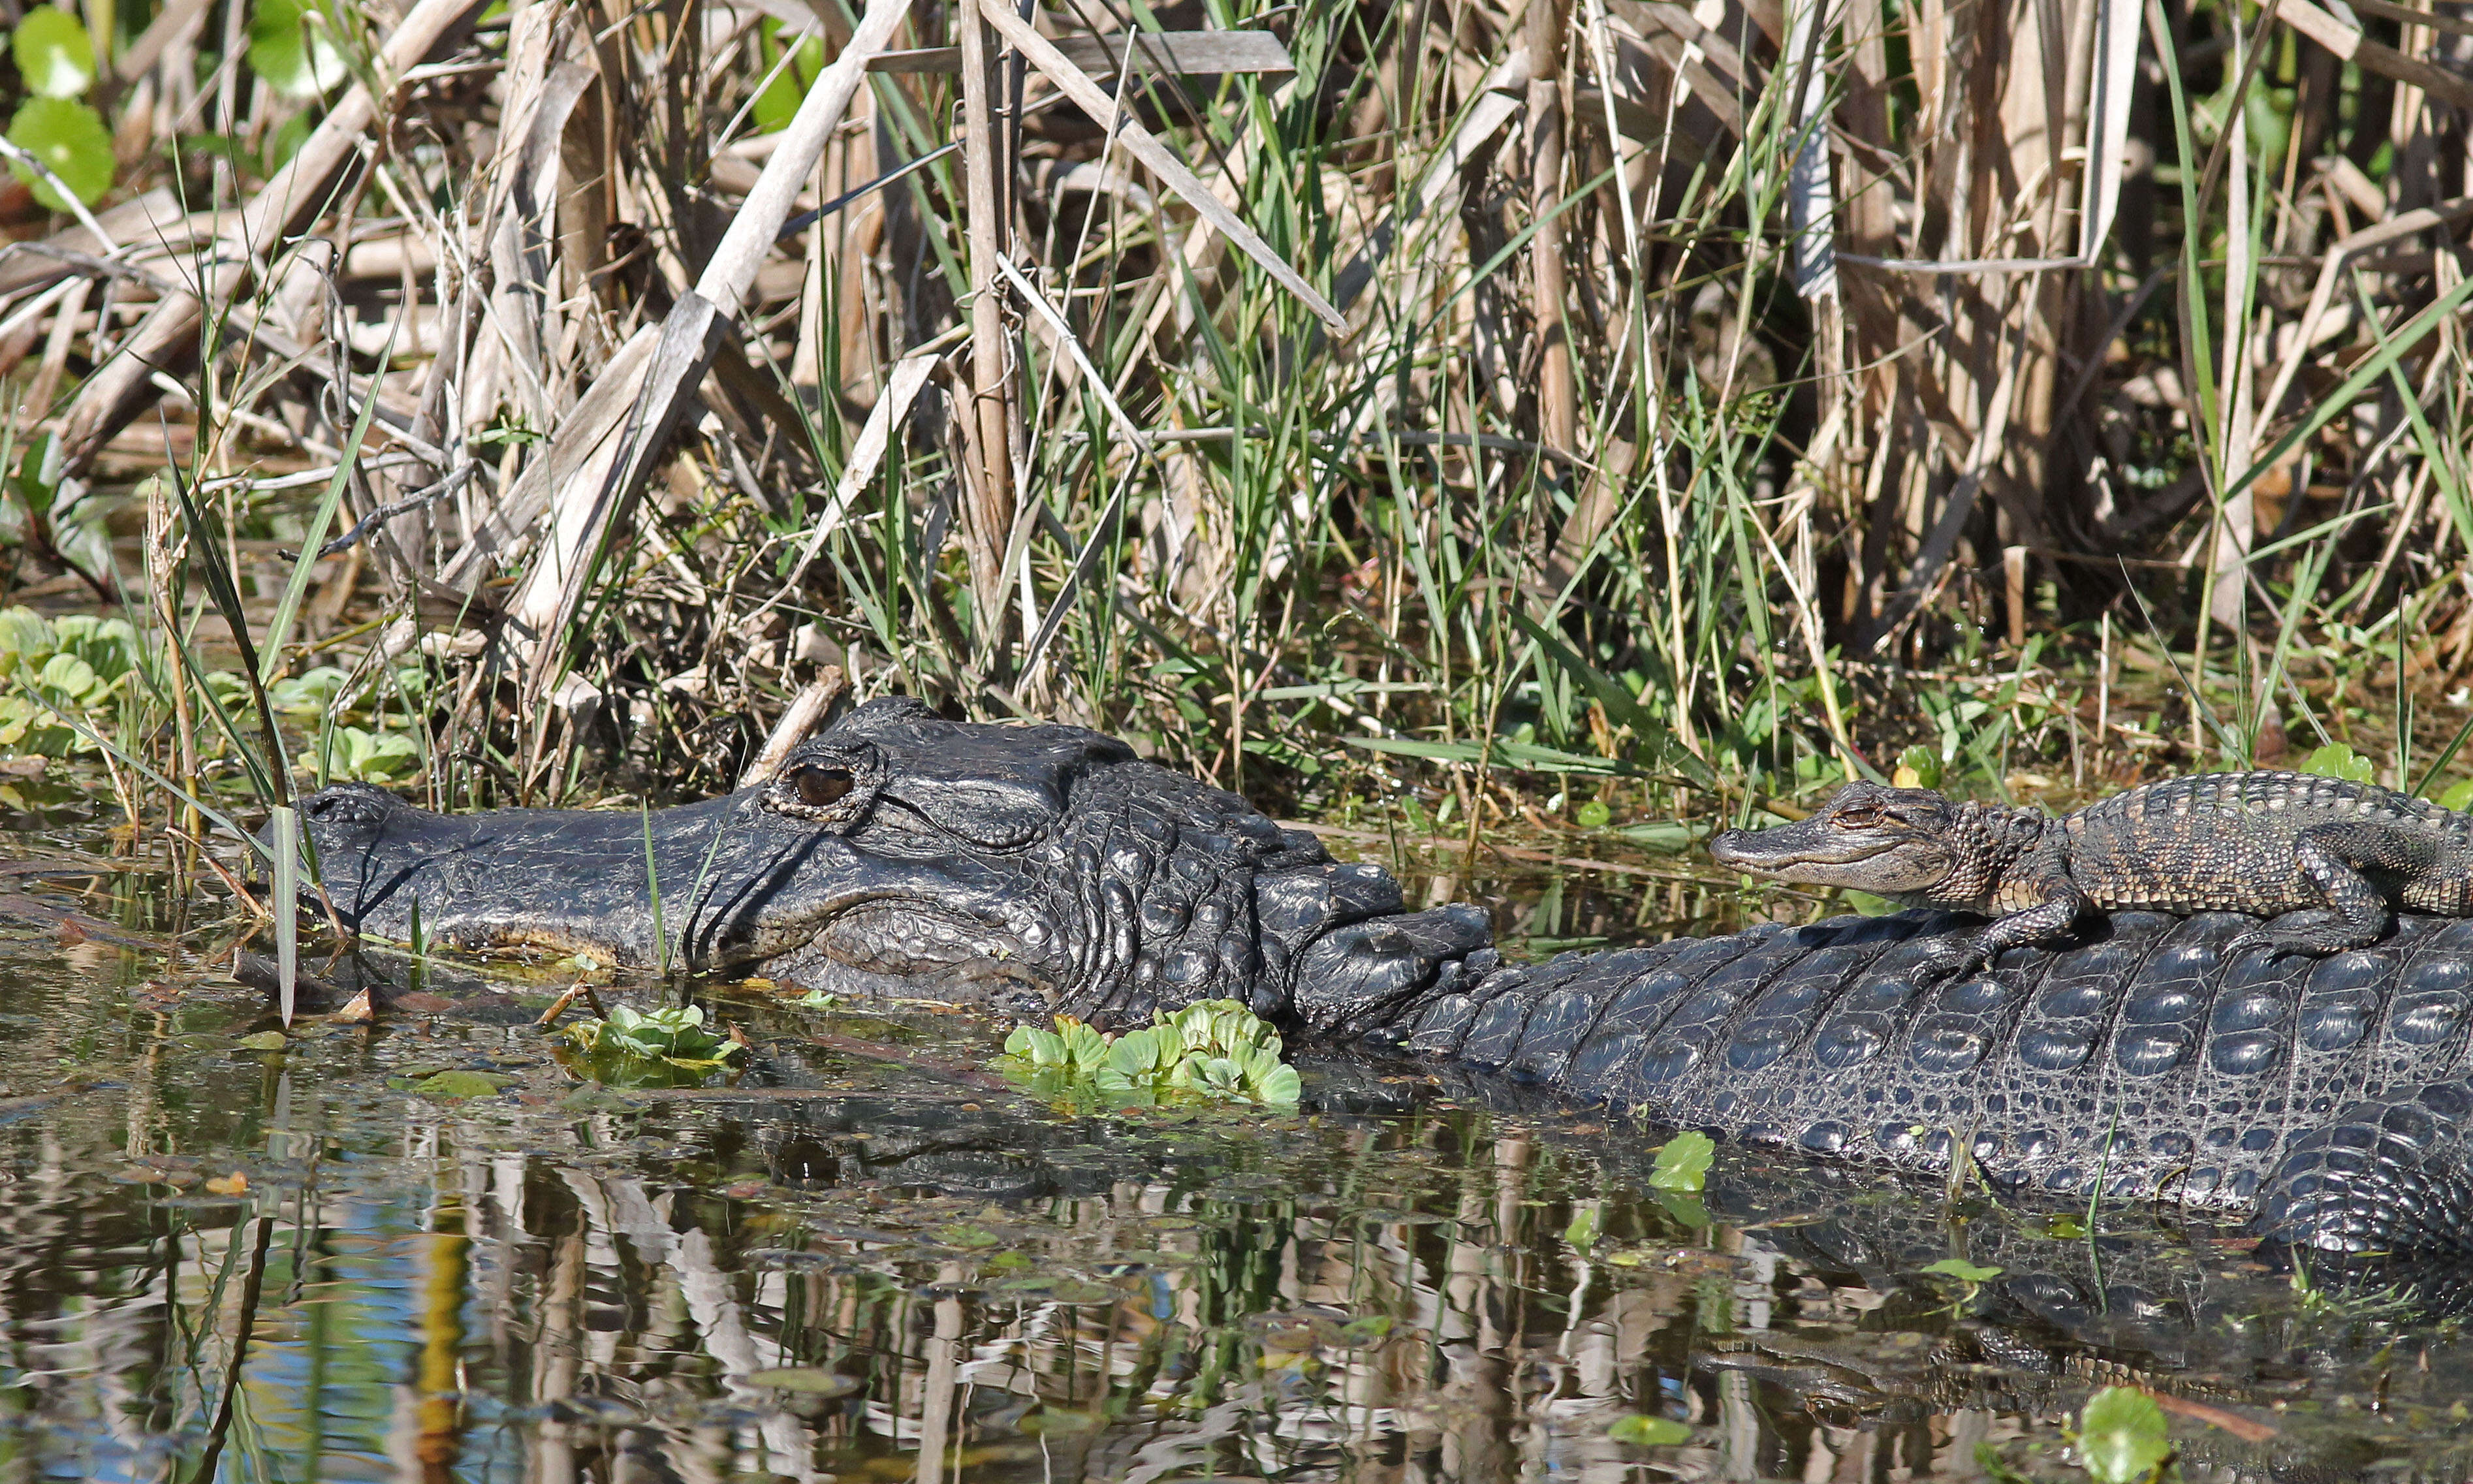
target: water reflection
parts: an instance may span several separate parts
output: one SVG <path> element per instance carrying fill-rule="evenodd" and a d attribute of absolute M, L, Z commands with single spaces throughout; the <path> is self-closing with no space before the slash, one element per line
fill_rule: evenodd
<path fill-rule="evenodd" d="M 1004 1481 L 1323 1478 L 1432 1484 L 1536 1478 L 1867 1481 L 1980 1477 L 1986 1464 L 2056 1471 L 2061 1419 L 2122 1368 L 2278 1429 L 2262 1445 L 2190 1423 L 2190 1451 L 2254 1472 L 2277 1458 L 2387 1460 L 2390 1471 L 2444 1472 L 2459 1463 L 2447 1398 L 2470 1377 L 2455 1337 L 2408 1314 L 2274 1304 L 2284 1281 L 2202 1240 L 2089 1242 L 1863 1178 L 1786 1172 L 1767 1207 L 1714 1224 L 1694 1200 L 1647 1190 L 1645 1137 L 1585 1113 L 1512 1114 L 1409 1095 L 1385 1113 L 1353 1092 L 1304 1117 L 1170 1113 L 1082 1119 L 817 1045 L 821 1029 L 984 1055 L 988 1027 L 924 1014 L 832 1021 L 745 996 L 724 1007 L 759 1043 L 753 1089 L 729 1095 L 578 1089 L 528 1027 L 439 1014 L 369 1026 L 310 1022 L 278 1052 L 242 1043 L 272 1023 L 252 991 L 169 973 L 161 958 L 12 925 L 0 930 L 0 1014 L 14 1052 L 0 1097 L 0 1467 L 9 1478 Z M 1920 1250 L 2057 1275 L 1991 1304 L 1913 1277 Z M 446 1066 L 506 1077 L 497 1095 L 443 1103 L 407 1089 Z M 1683 1424 L 1682 1442 L 1645 1448 L 1610 1439 L 1608 1424 L 1640 1412 Z M 1740 1195 L 1766 1177 L 1728 1166 L 1721 1181 Z"/>

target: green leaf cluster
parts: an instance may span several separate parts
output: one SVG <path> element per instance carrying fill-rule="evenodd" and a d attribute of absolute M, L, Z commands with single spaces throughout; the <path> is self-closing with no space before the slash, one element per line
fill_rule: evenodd
<path fill-rule="evenodd" d="M 745 1054 L 744 1046 L 708 1025 L 701 1006 L 668 1007 L 641 1013 L 621 1004 L 612 1009 L 608 1020 L 588 1017 L 569 1027 L 564 1034 L 576 1046 L 589 1054 L 667 1063 L 698 1070 L 722 1068 Z"/>
<path fill-rule="evenodd" d="M 419 746 L 406 735 L 345 726 L 335 728 L 323 748 L 312 752 L 307 760 L 320 785 L 340 778 L 381 784 L 406 781 L 419 773 L 422 761 Z"/>
<path fill-rule="evenodd" d="M 93 750 L 92 745 L 60 721 L 55 710 L 83 716 L 108 707 L 150 659 L 146 643 L 127 620 L 74 613 L 52 622 L 23 606 L 0 610 L 0 750 L 15 754 L 65 758 Z"/>
<path fill-rule="evenodd" d="M 1104 1035 L 1073 1017 L 1057 1016 L 1053 1031 L 1025 1026 L 1014 1030 L 995 1066 L 1013 1080 L 1051 1095 L 1092 1095 L 1105 1102 L 1215 1101 L 1292 1108 L 1302 1091 L 1298 1072 L 1283 1061 L 1283 1041 L 1271 1026 L 1236 1000 L 1201 1001 L 1174 1012 L 1156 1012 L 1152 1026 L 1121 1035 Z"/>
<path fill-rule="evenodd" d="M 259 0 L 251 18 L 248 57 L 252 69 L 277 90 L 297 98 L 316 97 L 348 78 L 348 69 L 333 39 L 331 25 L 323 8 L 298 0 Z"/>
<path fill-rule="evenodd" d="M 2135 1387 L 2108 1387 L 2097 1393 L 2084 1407 L 2074 1439 L 2082 1465 L 2097 1484 L 2139 1484 L 2161 1475 L 2173 1453 L 2164 1414 L 2154 1398 Z"/>
<path fill-rule="evenodd" d="M 1633 1414 L 1618 1420 L 1607 1430 L 1608 1437 L 1616 1442 L 1644 1447 L 1674 1446 L 1689 1442 L 1692 1435 L 1690 1426 L 1670 1419 L 1647 1414 Z"/>
<path fill-rule="evenodd" d="M 1714 1160 L 1716 1144 L 1708 1135 L 1688 1130 L 1679 1134 L 1658 1149 L 1647 1184 L 1657 1189 L 1697 1193 L 1704 1189 L 1707 1172 Z"/>
<path fill-rule="evenodd" d="M 162 696 L 171 670 L 151 635 L 142 634 L 125 619 L 74 614 L 49 620 L 27 607 L 0 610 L 0 754 L 65 759 L 96 751 L 96 745 L 61 718 L 64 712 L 97 734 L 107 733 L 122 700 L 138 691 Z M 335 667 L 319 667 L 296 678 L 276 681 L 268 689 L 273 706 L 312 736 L 299 764 L 321 784 L 342 778 L 382 784 L 406 781 L 420 771 L 423 758 L 410 735 L 334 724 L 348 676 Z M 204 688 L 228 713 L 242 714 L 253 704 L 244 678 L 214 670 L 204 675 Z M 406 695 L 417 694 L 422 675 L 406 669 L 396 677 Z"/>
<path fill-rule="evenodd" d="M 98 74 L 96 54 L 86 29 L 72 12 L 45 5 L 29 11 L 11 34 L 11 47 L 29 96 L 19 108 L 6 132 L 9 141 L 38 158 L 84 203 L 93 203 L 111 186 L 116 161 L 111 133 L 99 112 L 82 100 Z M 11 168 L 47 209 L 65 210 L 69 205 L 52 184 L 20 160 L 12 159 Z"/>
<path fill-rule="evenodd" d="M 2359 754 L 2345 743 L 2332 742 L 2314 751 L 2301 766 L 2302 772 L 2368 784 L 2375 780 L 2375 768 L 2371 760 Z"/>

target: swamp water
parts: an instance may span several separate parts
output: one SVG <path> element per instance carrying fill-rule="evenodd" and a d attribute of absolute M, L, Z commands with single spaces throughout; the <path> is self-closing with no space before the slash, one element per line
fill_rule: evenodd
<path fill-rule="evenodd" d="M 447 970 L 372 1024 L 308 1016 L 283 1036 L 264 993 L 138 944 L 169 940 L 160 876 L 130 873 L 16 881 L 0 956 L 0 1479 L 300 1480 L 1349 1480 L 2076 1478 L 2063 1429 L 2098 1385 L 2136 1378 L 2164 1395 L 2190 1476 L 2462 1478 L 2473 1466 L 2473 1342 L 2459 1336 L 2449 1281 L 2300 1287 L 2227 1235 L 2109 1209 L 2095 1223 L 1849 1172 L 1760 1165 L 1722 1150 L 1702 1193 L 1653 1187 L 1655 1131 L 1404 1068 L 1308 1059 L 1302 1110 L 1060 1110 L 990 1083 L 999 1029 L 957 1014 L 803 1009 L 763 986 L 708 985 L 698 993 L 756 1048 L 735 1088 L 613 1089 L 579 1080 L 530 1022 L 559 986 L 534 977 L 494 995 Z M 1598 874 L 1490 883 L 1546 935 L 1623 936 L 1657 915 Z M 100 846 L 92 835 L 19 836 L 34 853 Z M 480 1073 L 493 1091 L 444 1096 L 443 1072 Z"/>

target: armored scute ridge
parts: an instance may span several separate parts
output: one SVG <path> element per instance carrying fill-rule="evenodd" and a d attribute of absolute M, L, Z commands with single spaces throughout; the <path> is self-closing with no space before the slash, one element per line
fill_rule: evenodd
<path fill-rule="evenodd" d="M 2183 918 L 2119 909 L 2051 947 L 2006 947 L 1983 967 L 1950 967 L 1983 936 L 1971 921 L 1934 914 L 1836 921 L 1515 966 L 1501 963 L 1479 908 L 1405 909 L 1396 883 L 1377 867 L 1344 864 L 1225 793 L 1136 758 L 1118 742 L 1079 729 L 950 724 L 911 701 L 876 701 L 804 746 L 767 784 L 652 815 L 512 810 L 450 819 L 360 787 L 325 791 L 304 806 L 328 888 L 347 920 L 379 936 L 406 937 L 415 907 L 431 941 L 470 946 L 542 944 L 637 964 L 670 959 L 839 992 L 969 1000 L 1027 1019 L 1065 1010 L 1102 1024 L 1147 1021 L 1153 1008 L 1234 996 L 1307 1034 L 1377 1052 L 1415 1054 L 1736 1139 L 1916 1171 L 1944 1171 L 1960 1144 L 1997 1187 L 2061 1198 L 2156 1196 L 2255 1222 L 2266 1235 L 2322 1248 L 2473 1254 L 2472 1087 L 2464 1064 L 2473 984 L 2473 923 L 2408 917 L 2384 940 L 2313 959 L 2277 951 L 2274 936 L 2312 926 L 2217 912 Z"/>
<path fill-rule="evenodd" d="M 1496 970 L 1463 989 L 1421 997 L 1381 1033 L 1404 1047 L 1742 1140 L 1922 1172 L 1945 1172 L 1959 1140 L 1996 1188 L 2070 1198 L 2159 1196 L 2198 1210 L 2257 1217 L 2273 1233 L 2325 1247 L 2473 1252 L 2462 1144 L 2473 1094 L 2463 1065 L 2473 987 L 2473 923 L 2410 918 L 2389 943 L 2319 960 L 2224 951 L 2255 918 L 2117 913 L 2084 944 L 2056 952 L 2014 950 L 1985 971 L 1933 984 L 1914 971 L 1962 922 L 1915 913 L 1753 931 Z"/>

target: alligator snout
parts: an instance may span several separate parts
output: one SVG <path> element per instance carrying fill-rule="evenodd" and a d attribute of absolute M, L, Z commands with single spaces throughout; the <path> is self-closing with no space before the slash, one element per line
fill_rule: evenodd
<path fill-rule="evenodd" d="M 1720 866 L 1741 870 L 1752 870 L 1752 856 L 1748 847 L 1754 837 L 1751 831 L 1739 828 L 1730 828 L 1710 839 L 1708 847 L 1713 861 Z"/>

